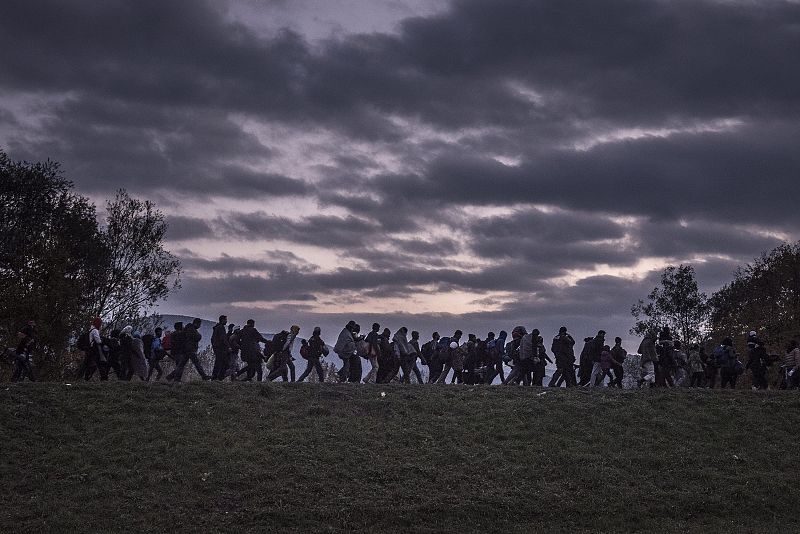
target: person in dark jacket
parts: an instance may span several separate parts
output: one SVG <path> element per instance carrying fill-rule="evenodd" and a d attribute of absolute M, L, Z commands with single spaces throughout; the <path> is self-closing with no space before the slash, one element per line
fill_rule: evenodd
<path fill-rule="evenodd" d="M 196 318 L 193 322 L 185 326 L 183 330 L 183 340 L 182 357 L 180 363 L 176 364 L 176 368 L 172 375 L 172 380 L 177 382 L 181 381 L 184 369 L 187 363 L 192 363 L 203 380 L 210 380 L 210 376 L 207 375 L 198 357 L 199 343 L 203 337 L 198 330 L 202 323 L 202 319 Z"/>
<path fill-rule="evenodd" d="M 593 361 L 593 355 L 594 337 L 586 337 L 584 340 L 584 345 L 579 358 L 578 380 L 579 386 L 587 386 L 591 379 L 592 371 L 594 362 Z"/>
<path fill-rule="evenodd" d="M 350 374 L 351 359 L 357 357 L 356 350 L 355 339 L 353 334 L 356 322 L 350 320 L 341 331 L 334 346 L 334 351 L 342 361 L 342 366 L 337 373 L 339 382 L 347 382 L 349 378 Z"/>
<path fill-rule="evenodd" d="M 601 357 L 605 343 L 605 337 L 606 333 L 604 330 L 600 330 L 591 343 L 591 350 L 592 368 L 589 385 L 593 387 L 600 385 L 603 379 L 600 377 L 604 374 L 601 364 Z"/>
<path fill-rule="evenodd" d="M 756 336 L 750 336 L 748 340 L 748 348 L 749 358 L 745 368 L 750 370 L 752 374 L 752 385 L 754 389 L 768 389 L 767 373 L 770 362 L 766 349 L 760 339 Z"/>
<path fill-rule="evenodd" d="M 23 381 L 26 377 L 31 381 L 36 381 L 31 362 L 31 353 L 34 347 L 36 332 L 36 321 L 30 320 L 21 328 L 17 334 L 18 341 L 16 349 L 14 353 L 14 361 L 15 367 L 12 376 L 12 382 Z"/>
<path fill-rule="evenodd" d="M 725 389 L 728 385 L 731 389 L 735 389 L 737 380 L 739 374 L 737 368 L 738 360 L 731 337 L 726 337 L 714 351 L 713 357 L 720 370 L 720 388 Z"/>
<path fill-rule="evenodd" d="M 411 331 L 411 339 L 409 342 L 413 350 L 415 355 L 413 359 L 413 363 L 411 369 L 417 379 L 418 383 L 422 384 L 423 382 L 421 371 L 419 367 L 417 361 L 417 357 L 421 356 L 421 348 L 419 342 L 419 337 L 420 335 L 418 331 Z"/>
<path fill-rule="evenodd" d="M 499 333 L 498 337 L 490 340 L 486 343 L 487 358 L 490 363 L 485 380 L 486 384 L 491 384 L 498 375 L 501 383 L 505 380 L 504 363 L 503 358 L 505 354 L 505 345 L 507 337 L 507 332 L 503 330 Z"/>
<path fill-rule="evenodd" d="M 258 381 L 262 381 L 263 375 L 263 358 L 259 343 L 270 343 L 255 327 L 255 320 L 249 319 L 246 323 L 245 327 L 240 330 L 238 335 L 240 348 L 241 348 L 242 360 L 247 364 L 237 374 L 237 376 L 247 373 L 245 381 L 251 381 L 255 375 Z"/>
<path fill-rule="evenodd" d="M 396 359 L 394 353 L 391 343 L 391 333 L 388 328 L 384 328 L 379 339 L 380 349 L 380 354 L 378 358 L 379 369 L 378 369 L 376 383 L 388 383 L 396 375 L 399 368 L 399 363 Z"/>
<path fill-rule="evenodd" d="M 428 383 L 435 383 L 441 374 L 444 365 L 438 354 L 439 350 L 439 344 L 440 336 L 438 332 L 433 332 L 432 339 L 425 344 L 422 349 L 428 362 L 429 372 Z"/>
<path fill-rule="evenodd" d="M 574 366 L 575 360 L 574 350 L 575 340 L 568 332 L 567 328 L 562 326 L 551 344 L 551 351 L 555 355 L 556 370 L 552 378 L 548 384 L 548 387 L 560 387 L 561 383 L 566 383 L 566 387 L 573 387 L 577 385 Z"/>
<path fill-rule="evenodd" d="M 321 327 L 315 327 L 308 341 L 308 356 L 307 360 L 308 364 L 306 369 L 297 380 L 302 383 L 310 374 L 314 369 L 317 373 L 319 383 L 325 382 L 324 372 L 320 362 L 320 358 L 327 356 L 329 351 L 325 343 L 321 338 Z"/>
<path fill-rule="evenodd" d="M 227 316 L 221 314 L 217 323 L 214 327 L 212 332 L 211 343 L 215 358 L 214 365 L 212 372 L 212 380 L 216 380 L 221 381 L 226 375 L 230 360 L 230 344 L 229 337 L 226 331 L 227 320 Z"/>
<path fill-rule="evenodd" d="M 541 387 L 546 373 L 546 363 L 553 363 L 553 362 L 548 355 L 541 336 L 537 334 L 536 339 L 536 345 L 534 351 L 532 385 Z"/>
<path fill-rule="evenodd" d="M 614 376 L 613 380 L 610 382 L 609 387 L 616 387 L 621 389 L 624 375 L 624 371 L 623 364 L 627 356 L 627 352 L 621 345 L 622 339 L 619 337 L 615 337 L 615 345 L 611 348 L 610 352 L 612 359 L 611 366 Z"/>
<path fill-rule="evenodd" d="M 528 374 L 528 370 L 534 356 L 535 339 L 533 333 L 528 333 L 525 327 L 517 326 L 512 331 L 512 350 L 511 354 L 513 367 L 511 371 L 506 378 L 505 385 L 511 384 L 518 385 L 521 383 L 526 386 L 530 385 Z"/>
<path fill-rule="evenodd" d="M 183 322 L 180 321 L 173 324 L 174 329 L 170 337 L 170 345 L 169 354 L 175 365 L 175 369 L 166 376 L 166 381 L 173 381 L 179 366 L 182 362 L 184 357 L 184 344 L 185 346 L 184 327 Z"/>
<path fill-rule="evenodd" d="M 360 383 L 363 375 L 362 358 L 358 355 L 358 351 L 356 349 L 356 355 L 350 359 L 349 373 L 347 379 L 347 383 Z M 357 347 L 359 342 L 363 340 L 364 336 L 360 334 L 360 325 L 356 323 L 353 328 L 353 340 Z"/>

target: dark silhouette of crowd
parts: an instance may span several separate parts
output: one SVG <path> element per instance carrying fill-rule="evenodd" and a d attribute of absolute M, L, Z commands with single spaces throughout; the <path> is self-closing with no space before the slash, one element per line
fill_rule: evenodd
<path fill-rule="evenodd" d="M 558 387 L 680 387 L 735 388 L 739 377 L 749 370 L 753 389 L 768 389 L 768 368 L 780 363 L 780 388 L 795 389 L 800 385 L 800 345 L 793 340 L 783 356 L 770 355 L 755 331 L 747 336 L 747 363 L 742 363 L 729 336 L 708 352 L 697 342 L 686 346 L 674 337 L 669 327 L 646 332 L 635 355 L 627 353 L 619 336 L 607 344 L 605 330 L 586 338 L 576 359 L 576 339 L 562 326 L 547 349 L 541 331 L 516 325 L 509 336 L 506 331 L 490 332 L 483 338 L 457 330 L 447 337 L 434 332 L 429 340 L 421 341 L 419 332 L 403 326 L 393 333 L 376 322 L 365 336 L 356 322 L 350 320 L 339 333 L 332 348 L 323 340 L 321 328 L 316 326 L 308 339 L 299 338 L 300 327 L 296 325 L 271 336 L 262 335 L 251 318 L 242 328 L 228 323 L 224 314 L 213 328 L 210 343 L 214 358 L 210 375 L 199 357 L 201 320 L 174 323 L 172 331 L 158 328 L 144 335 L 129 326 L 102 333 L 102 320 L 94 318 L 89 328 L 78 337 L 75 344 L 83 355 L 78 375 L 84 379 L 108 380 L 112 371 L 118 380 L 153 380 L 182 381 L 186 367 L 191 364 L 203 380 L 272 381 L 330 381 L 322 361 L 333 352 L 341 362 L 333 380 L 343 383 L 368 383 L 495 384 Z M 17 347 L 6 352 L 14 364 L 12 381 L 36 380 L 30 357 L 36 342 L 36 322 L 30 321 L 19 329 Z M 295 347 L 307 366 L 296 378 Z M 166 357 L 174 361 L 174 369 L 165 376 L 161 363 Z M 556 368 L 545 385 L 548 364 Z M 625 386 L 626 372 L 632 374 Z M 425 380 L 421 368 L 427 368 Z"/>

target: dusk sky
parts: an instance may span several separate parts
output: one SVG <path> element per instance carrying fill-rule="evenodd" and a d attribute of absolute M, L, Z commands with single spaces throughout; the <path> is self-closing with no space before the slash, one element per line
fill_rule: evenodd
<path fill-rule="evenodd" d="M 681 262 L 694 264 L 704 291 L 711 292 L 730 279 L 735 268 L 783 241 L 800 238 L 800 3 L 772 1 L 380 0 L 82 1 L 11 0 L 0 4 L 0 147 L 14 159 L 61 161 L 65 176 L 100 206 L 120 187 L 156 202 L 170 223 L 167 247 L 183 261 L 183 287 L 158 310 L 212 319 L 225 312 L 237 324 L 252 316 L 266 332 L 300 323 L 306 335 L 319 323 L 331 341 L 347 320 L 421 330 L 423 337 L 459 328 L 479 335 L 520 324 L 539 328 L 547 340 L 566 324 L 577 338 L 603 329 L 629 339 L 631 305 L 653 288 L 663 267 Z"/>

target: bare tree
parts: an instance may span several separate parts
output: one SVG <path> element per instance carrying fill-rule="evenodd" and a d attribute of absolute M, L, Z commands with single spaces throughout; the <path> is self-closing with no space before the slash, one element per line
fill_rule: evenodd
<path fill-rule="evenodd" d="M 167 226 L 163 215 L 151 201 L 133 198 L 124 190 L 119 190 L 113 200 L 107 203 L 107 220 L 102 232 L 105 248 L 105 268 L 96 286 L 94 298 L 95 313 L 111 324 L 134 320 L 147 315 L 157 301 L 165 299 L 170 292 L 180 288 L 180 261 L 163 248 L 163 241 Z"/>

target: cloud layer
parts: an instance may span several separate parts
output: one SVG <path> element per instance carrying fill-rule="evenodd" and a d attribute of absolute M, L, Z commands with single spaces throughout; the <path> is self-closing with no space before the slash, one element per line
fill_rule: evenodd
<path fill-rule="evenodd" d="M 81 191 L 100 201 L 121 186 L 156 201 L 170 219 L 169 240 L 187 267 L 184 288 L 164 309 L 212 317 L 227 309 L 239 321 L 251 315 L 278 327 L 300 320 L 333 329 L 353 315 L 366 324 L 374 317 L 426 331 L 438 328 L 496 329 L 521 324 L 556 329 L 564 322 L 581 336 L 602 327 L 616 334 L 628 334 L 630 305 L 654 285 L 658 269 L 672 262 L 694 262 L 706 290 L 717 288 L 740 263 L 798 234 L 800 106 L 800 5 L 794 2 L 610 0 L 601 3 L 532 1 L 374 2 L 367 12 L 331 13 L 330 33 L 305 3 L 108 1 L 64 2 L 36 0 L 7 2 L 0 23 L 0 146 L 16 159 L 57 159 Z"/>

